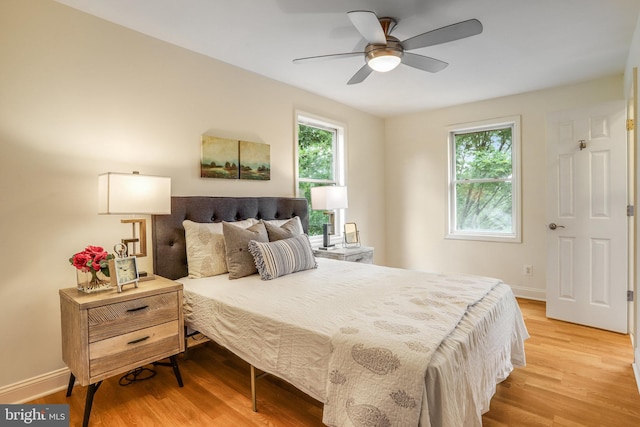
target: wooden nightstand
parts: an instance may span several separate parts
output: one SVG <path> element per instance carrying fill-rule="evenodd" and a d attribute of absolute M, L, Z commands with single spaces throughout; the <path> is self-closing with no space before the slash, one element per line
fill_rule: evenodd
<path fill-rule="evenodd" d="M 60 289 L 63 360 L 72 371 L 66 396 L 70 396 L 76 379 L 82 386 L 88 386 L 83 425 L 88 425 L 94 394 L 104 379 L 167 358 L 171 359 L 169 363 L 155 363 L 173 367 L 179 386 L 183 386 L 176 355 L 184 350 L 184 334 L 182 304 L 183 285 L 155 275 L 153 280 L 141 282 L 138 288 L 125 289 L 120 294 L 115 290 L 93 293 L 83 293 L 74 288 Z"/>
<path fill-rule="evenodd" d="M 314 255 L 318 257 L 354 262 L 358 262 L 370 264 L 373 263 L 374 248 L 362 246 L 355 248 L 346 248 L 340 247 L 328 250 L 314 249 Z"/>

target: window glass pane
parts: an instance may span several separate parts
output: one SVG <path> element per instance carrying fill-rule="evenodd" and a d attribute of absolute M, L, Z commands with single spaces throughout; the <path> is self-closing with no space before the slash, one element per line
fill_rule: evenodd
<path fill-rule="evenodd" d="M 316 116 L 297 113 L 297 133 L 298 137 L 296 150 L 297 158 L 297 196 L 306 198 L 309 203 L 309 235 L 313 244 L 320 244 L 323 224 L 327 223 L 328 217 L 321 211 L 312 209 L 310 193 L 311 188 L 315 186 L 338 185 L 344 185 L 344 136 L 345 132 L 343 125 Z M 340 240 L 344 221 L 344 210 L 337 210 L 335 217 L 335 234 L 330 238 L 335 241 Z"/>
<path fill-rule="evenodd" d="M 330 180 L 334 180 L 334 157 L 333 153 L 335 132 L 315 127 L 299 124 L 298 133 L 298 161 L 299 169 L 298 174 L 299 178 Z"/>
<path fill-rule="evenodd" d="M 456 230 L 461 231 L 474 232 L 513 233 L 512 204 L 512 185 L 510 181 L 504 182 L 462 183 L 455 184 L 456 194 Z"/>
<path fill-rule="evenodd" d="M 323 211 L 311 209 L 311 204 L 310 189 L 318 184 L 307 182 L 299 182 L 299 190 L 298 194 L 302 197 L 306 198 L 309 203 L 309 223 L 308 236 L 318 236 L 323 235 L 322 224 L 326 223 L 327 219 L 323 212 Z"/>
<path fill-rule="evenodd" d="M 507 128 L 455 134 L 456 180 L 496 178 L 509 178 L 512 173 L 512 128 Z"/>

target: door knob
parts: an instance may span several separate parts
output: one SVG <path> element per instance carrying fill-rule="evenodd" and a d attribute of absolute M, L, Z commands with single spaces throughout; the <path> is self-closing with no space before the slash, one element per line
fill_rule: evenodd
<path fill-rule="evenodd" d="M 548 228 L 552 230 L 556 230 L 558 228 L 565 228 L 565 226 L 555 224 L 553 222 L 548 225 Z"/>

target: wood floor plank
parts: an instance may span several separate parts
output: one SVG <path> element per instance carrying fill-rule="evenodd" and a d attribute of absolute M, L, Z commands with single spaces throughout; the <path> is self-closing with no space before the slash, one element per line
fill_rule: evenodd
<path fill-rule="evenodd" d="M 527 366 L 516 370 L 498 386 L 489 411 L 483 417 L 483 426 L 552 427 L 640 427 L 640 394 L 633 375 L 633 350 L 628 336 L 545 318 L 545 303 L 528 300 L 518 300 L 531 337 L 526 343 Z M 322 426 L 322 405 L 285 382 L 268 376 L 257 382 L 259 412 L 255 413 L 251 409 L 249 365 L 214 343 L 207 342 L 189 350 L 188 358 L 178 358 L 185 386 L 179 389 L 171 368 L 155 367 L 157 377 L 121 387 L 116 377 L 105 380 L 96 394 L 91 419 L 91 427 L 150 426 L 221 426 L 225 427 L 264 426 L 279 427 Z M 67 398 L 64 390 L 29 403 L 66 403 L 70 405 L 71 426 L 81 426 L 87 387 L 76 386 L 72 396 Z"/>

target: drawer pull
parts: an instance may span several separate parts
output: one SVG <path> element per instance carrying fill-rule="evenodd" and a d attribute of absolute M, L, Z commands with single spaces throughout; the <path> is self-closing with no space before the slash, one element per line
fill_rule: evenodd
<path fill-rule="evenodd" d="M 129 309 L 128 308 L 127 312 L 134 312 L 146 309 L 147 307 L 148 309 L 148 305 L 145 305 L 140 307 Z"/>
<path fill-rule="evenodd" d="M 129 342 L 126 344 L 136 344 L 144 341 L 150 338 L 150 336 L 146 336 Z"/>

